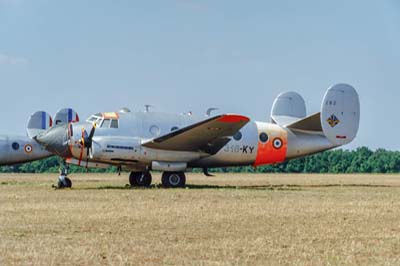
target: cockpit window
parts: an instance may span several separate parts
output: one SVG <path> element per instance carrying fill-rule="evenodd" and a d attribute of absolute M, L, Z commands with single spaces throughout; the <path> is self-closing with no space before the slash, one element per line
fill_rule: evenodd
<path fill-rule="evenodd" d="M 101 128 L 118 128 L 118 120 L 114 119 L 104 119 L 103 124 L 102 122 Z"/>
<path fill-rule="evenodd" d="M 101 127 L 104 128 L 110 128 L 111 120 L 109 119 L 105 119 L 102 124 Z"/>
<path fill-rule="evenodd" d="M 118 128 L 118 120 L 114 119 L 112 119 L 111 122 L 110 128 Z"/>
<path fill-rule="evenodd" d="M 104 115 L 100 113 L 92 115 L 86 121 L 93 124 L 94 123 L 98 126 L 102 128 L 118 128 L 119 126 L 119 122 L 117 114 L 111 117 L 109 116 L 111 115 L 106 116 L 102 116 Z"/>
<path fill-rule="evenodd" d="M 89 122 L 93 122 L 97 120 L 98 119 L 94 116 L 92 116 L 88 118 L 87 121 Z"/>
<path fill-rule="evenodd" d="M 102 121 L 103 118 L 101 114 L 97 114 L 90 116 L 86 121 L 90 123 L 97 123 L 95 124 L 100 125 Z"/>

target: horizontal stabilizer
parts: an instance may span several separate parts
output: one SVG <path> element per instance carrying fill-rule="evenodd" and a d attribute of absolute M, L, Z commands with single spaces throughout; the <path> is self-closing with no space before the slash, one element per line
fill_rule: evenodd
<path fill-rule="evenodd" d="M 79 117 L 77 113 L 71 108 L 66 108 L 59 110 L 56 114 L 54 119 L 55 121 L 55 125 L 66 124 L 70 123 L 71 122 L 79 122 Z"/>
<path fill-rule="evenodd" d="M 285 125 L 290 124 L 302 118 L 306 117 L 306 107 L 305 102 L 302 96 L 295 92 L 284 92 L 279 95 L 274 101 L 271 113 L 271 122 L 277 124 L 281 125 Z"/>
<path fill-rule="evenodd" d="M 27 132 L 27 133 L 30 138 L 33 138 L 39 134 L 43 132 L 52 126 L 53 123 L 52 118 L 49 114 L 43 111 L 38 111 L 31 115 L 28 121 Z"/>
<path fill-rule="evenodd" d="M 292 130 L 304 131 L 315 132 L 322 132 L 321 118 L 321 113 L 316 113 L 305 118 L 288 125 L 286 127 Z"/>
<path fill-rule="evenodd" d="M 211 154 L 215 154 L 225 145 L 229 142 L 231 137 L 249 122 L 249 118 L 244 116 L 238 115 L 225 114 L 216 116 L 194 124 L 180 129 L 142 144 L 145 147 L 156 149 L 176 151 L 186 151 L 203 152 Z"/>

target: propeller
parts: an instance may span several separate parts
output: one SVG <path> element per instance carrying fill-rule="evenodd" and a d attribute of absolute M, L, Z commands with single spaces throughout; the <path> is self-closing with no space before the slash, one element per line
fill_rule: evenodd
<path fill-rule="evenodd" d="M 81 149 L 79 163 L 78 165 L 80 165 L 82 160 L 84 150 L 86 147 L 86 168 L 88 171 L 88 166 L 90 153 L 92 149 L 93 139 L 93 137 L 95 133 L 96 127 L 96 123 L 94 123 L 89 135 L 87 133 L 85 129 L 83 127 L 82 130 L 82 136 L 80 141 L 81 147 Z"/>

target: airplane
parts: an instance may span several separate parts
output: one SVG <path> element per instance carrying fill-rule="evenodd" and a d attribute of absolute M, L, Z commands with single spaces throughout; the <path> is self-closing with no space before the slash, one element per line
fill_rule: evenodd
<path fill-rule="evenodd" d="M 148 106 L 144 112 L 131 112 L 127 107 L 117 112 L 106 112 L 93 114 L 85 121 L 80 121 L 77 113 L 70 107 L 57 112 L 54 119 L 47 113 L 43 111 L 36 112 L 29 117 L 27 128 L 27 136 L 0 136 L 0 165 L 19 164 L 58 155 L 64 161 L 61 165 L 62 173 L 58 180 L 58 188 L 71 188 L 72 182 L 68 175 L 68 166 L 72 164 L 88 168 L 104 168 L 115 166 L 120 170 L 130 171 L 129 182 L 132 187 L 149 187 L 152 182 L 151 171 L 162 171 L 162 185 L 167 188 L 175 188 L 184 187 L 186 183 L 185 171 L 195 168 L 203 169 L 205 175 L 210 175 L 207 169 L 220 167 L 249 166 L 256 167 L 269 164 L 275 164 L 335 148 L 350 143 L 357 135 L 360 117 L 360 105 L 358 93 L 353 87 L 347 84 L 337 84 L 327 89 L 321 105 L 321 111 L 307 116 L 305 102 L 301 95 L 295 92 L 281 93 L 274 101 L 269 122 L 252 121 L 246 116 L 238 114 L 227 114 L 210 115 L 214 108 L 210 108 L 205 116 L 198 116 L 191 114 L 171 114 L 150 111 Z"/>

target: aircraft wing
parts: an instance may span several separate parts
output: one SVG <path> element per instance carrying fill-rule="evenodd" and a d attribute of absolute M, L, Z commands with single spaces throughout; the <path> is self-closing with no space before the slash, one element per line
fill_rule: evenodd
<path fill-rule="evenodd" d="M 249 122 L 249 118 L 241 115 L 227 114 L 223 114 L 205 120 L 172 132 L 142 144 L 145 147 L 156 149 L 176 151 L 196 151 L 205 152 L 211 154 L 215 154 L 230 141 L 230 137 L 236 133 Z"/>

